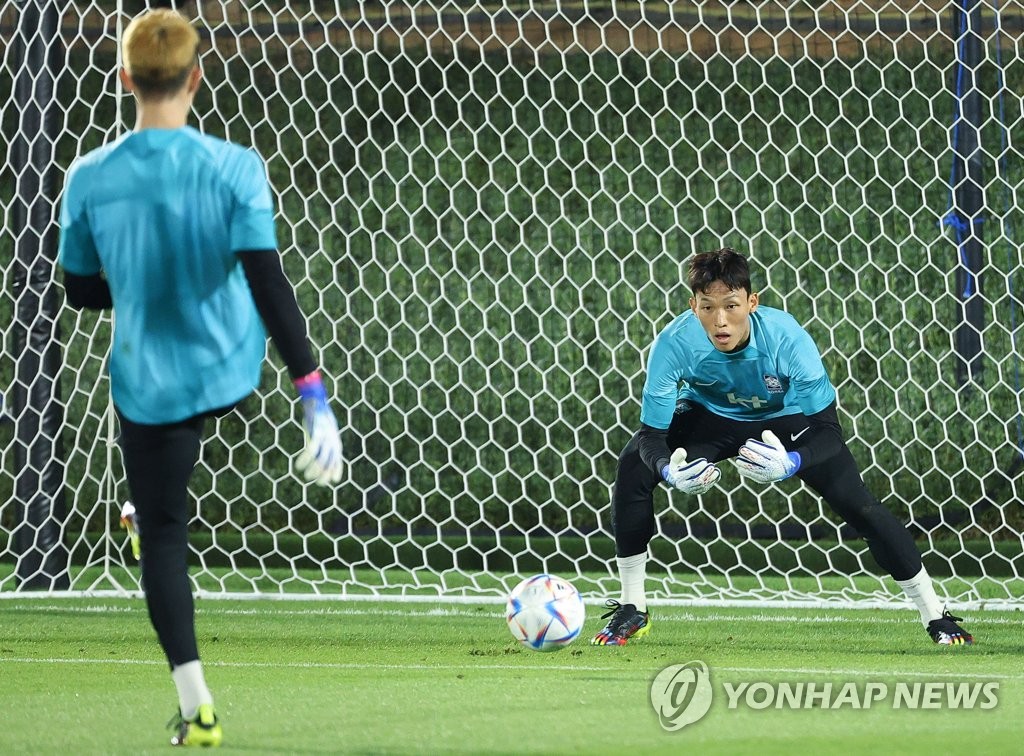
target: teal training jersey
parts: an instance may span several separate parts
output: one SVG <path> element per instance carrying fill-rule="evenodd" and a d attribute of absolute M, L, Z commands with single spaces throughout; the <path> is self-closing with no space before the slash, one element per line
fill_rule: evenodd
<path fill-rule="evenodd" d="M 70 274 L 93 275 L 103 271 L 111 291 L 115 320 L 110 369 L 112 399 L 127 419 L 140 424 L 164 424 L 233 404 L 257 387 L 267 339 L 236 252 L 244 250 L 276 250 L 272 197 L 263 162 L 255 152 L 185 127 L 178 129 L 148 129 L 126 135 L 77 159 L 68 173 L 61 207 L 59 263 Z"/>
<path fill-rule="evenodd" d="M 739 420 L 761 420 L 799 413 L 810 415 L 822 411 L 835 400 L 835 390 L 828 377 L 815 343 L 793 317 L 778 309 L 761 306 L 750 315 L 751 335 L 746 347 L 731 353 L 720 352 L 712 343 L 692 310 L 680 315 L 657 336 L 648 359 L 647 376 L 643 391 L 641 422 L 661 430 L 669 427 L 678 402 L 685 401 L 699 404 L 717 414 Z"/>

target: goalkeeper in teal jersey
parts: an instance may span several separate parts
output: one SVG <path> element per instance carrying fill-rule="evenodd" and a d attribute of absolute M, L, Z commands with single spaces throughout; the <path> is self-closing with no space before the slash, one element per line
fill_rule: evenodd
<path fill-rule="evenodd" d="M 911 535 L 866 487 L 842 434 L 836 410 L 836 393 L 812 339 L 793 317 L 777 309 L 761 306 L 752 285 L 746 258 L 730 249 L 696 255 L 689 265 L 690 309 L 661 330 L 650 351 L 641 409 L 641 427 L 620 454 L 612 498 L 613 524 L 618 568 L 622 583 L 620 600 L 609 600 L 608 624 L 591 641 L 596 645 L 621 645 L 648 632 L 651 622 L 644 589 L 648 543 L 656 531 L 652 493 L 661 481 L 686 494 L 699 495 L 711 489 L 720 477 L 719 463 L 730 458 L 740 474 L 756 485 L 766 485 L 795 475 L 823 498 L 829 506 L 864 537 L 875 559 L 896 581 L 919 610 L 923 625 L 936 644 L 958 645 L 974 641 L 938 599 Z"/>
<path fill-rule="evenodd" d="M 62 201 L 59 256 L 69 305 L 95 309 L 113 308 L 116 316 L 109 368 L 126 475 L 138 525 L 142 583 L 152 624 L 171 668 L 179 703 L 173 745 L 220 746 L 222 734 L 199 657 L 188 568 L 188 482 L 199 455 L 205 419 L 229 412 L 256 388 L 266 350 L 265 326 L 288 369 L 301 402 L 306 443 L 297 461 L 307 480 L 326 486 L 340 481 L 342 467 L 340 434 L 323 382 L 306 339 L 306 327 L 277 252 L 272 197 L 262 159 L 253 151 L 199 133 L 185 124 L 202 77 L 198 62 L 199 35 L 183 16 L 170 10 L 155 10 L 135 18 L 124 31 L 122 82 L 137 98 L 136 130 L 77 159 L 68 172 Z"/>

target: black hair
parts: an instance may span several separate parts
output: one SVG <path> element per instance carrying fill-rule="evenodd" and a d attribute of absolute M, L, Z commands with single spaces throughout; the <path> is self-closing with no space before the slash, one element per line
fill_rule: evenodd
<path fill-rule="evenodd" d="M 165 73 L 157 69 L 144 69 L 131 71 L 132 80 L 139 95 L 146 99 L 159 99 L 173 95 L 179 91 L 184 85 L 198 61 L 198 55 L 194 63 L 178 71 L 166 78 L 160 78 Z"/>
<path fill-rule="evenodd" d="M 690 262 L 688 272 L 689 286 L 694 295 L 705 291 L 716 281 L 720 281 L 731 290 L 743 290 L 749 295 L 752 291 L 749 267 L 746 258 L 732 249 L 727 247 L 716 251 L 696 254 Z"/>

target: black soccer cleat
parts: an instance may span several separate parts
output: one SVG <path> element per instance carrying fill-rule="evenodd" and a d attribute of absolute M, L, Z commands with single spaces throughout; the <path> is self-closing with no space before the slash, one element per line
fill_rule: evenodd
<path fill-rule="evenodd" d="M 927 631 L 934 642 L 940 645 L 958 645 L 973 644 L 973 636 L 956 623 L 962 622 L 962 618 L 953 616 L 948 610 L 944 610 L 941 617 L 929 622 Z"/>
<path fill-rule="evenodd" d="M 607 600 L 606 605 L 610 611 L 602 615 L 602 619 L 610 618 L 606 626 L 590 641 L 594 645 L 622 646 L 626 644 L 630 638 L 641 637 L 649 632 L 651 622 L 649 612 L 640 612 L 634 604 L 623 604 L 614 600 Z"/>

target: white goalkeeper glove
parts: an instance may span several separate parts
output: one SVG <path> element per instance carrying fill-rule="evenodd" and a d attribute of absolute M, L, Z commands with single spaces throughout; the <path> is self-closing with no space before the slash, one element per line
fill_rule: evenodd
<path fill-rule="evenodd" d="M 296 466 L 306 480 L 325 486 L 339 482 L 342 474 L 342 447 L 337 420 L 327 401 L 327 393 L 318 370 L 294 381 L 302 403 L 305 446 L 296 461 Z"/>
<path fill-rule="evenodd" d="M 799 453 L 787 451 L 777 436 L 771 430 L 765 430 L 762 434 L 762 441 L 750 438 L 739 448 L 739 456 L 732 461 L 741 475 L 760 483 L 771 483 L 790 477 L 798 471 L 801 465 L 801 459 Z"/>
<path fill-rule="evenodd" d="M 687 453 L 685 449 L 679 448 L 673 452 L 669 464 L 663 467 L 661 473 L 663 479 L 676 489 L 685 493 L 693 495 L 702 494 L 706 492 L 720 479 L 721 472 L 715 465 L 702 458 L 687 463 Z"/>

